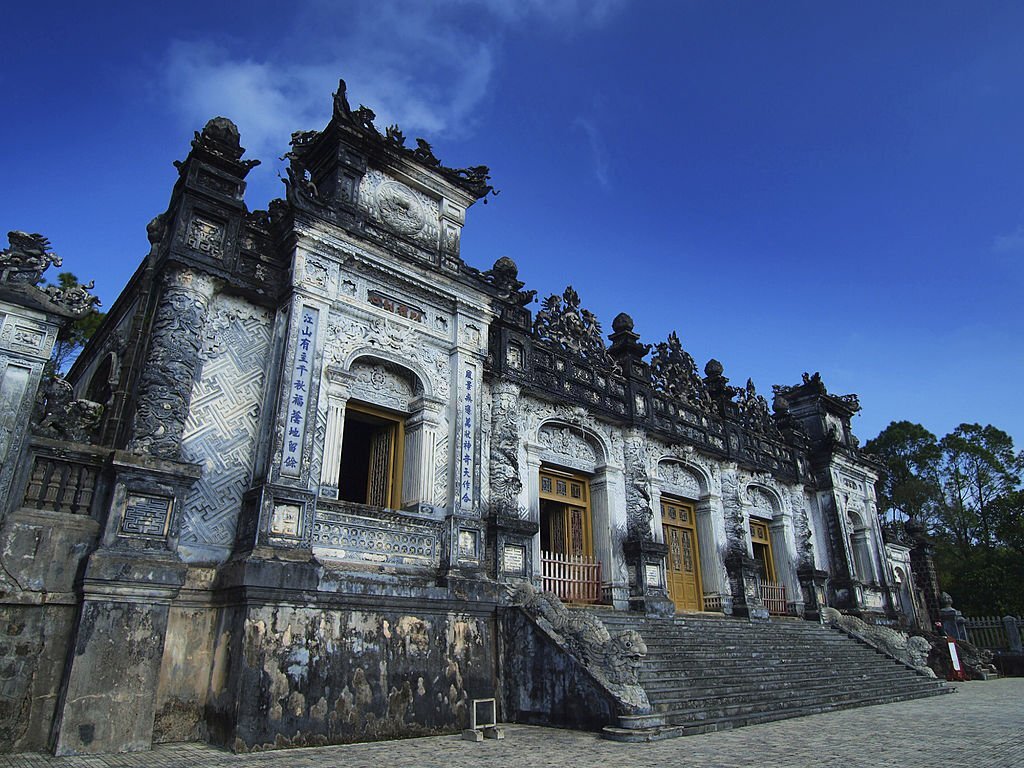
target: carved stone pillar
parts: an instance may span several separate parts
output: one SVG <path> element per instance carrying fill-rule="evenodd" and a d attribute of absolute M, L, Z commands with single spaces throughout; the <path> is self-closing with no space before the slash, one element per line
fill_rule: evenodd
<path fill-rule="evenodd" d="M 159 300 L 150 336 L 150 345 L 139 385 L 130 446 L 131 452 L 147 454 L 166 459 L 175 459 L 179 457 L 183 432 L 188 414 L 194 380 L 201 366 L 202 333 L 206 323 L 209 305 L 216 291 L 218 281 L 207 275 L 187 269 L 175 269 L 165 275 L 163 292 Z"/>

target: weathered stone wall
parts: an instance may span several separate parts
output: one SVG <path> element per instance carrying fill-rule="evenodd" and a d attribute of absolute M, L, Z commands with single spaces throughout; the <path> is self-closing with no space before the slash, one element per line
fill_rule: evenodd
<path fill-rule="evenodd" d="M 218 611 L 211 603 L 212 594 L 208 591 L 215 578 L 216 569 L 193 567 L 188 570 L 185 582 L 178 599 L 170 608 L 156 700 L 156 713 L 154 721 L 154 742 L 172 742 L 206 740 L 207 730 L 204 715 L 214 658 Z"/>
<path fill-rule="evenodd" d="M 208 714 L 211 740 L 220 741 L 238 752 L 273 747 L 339 743 L 450 732 L 467 726 L 470 701 L 496 695 L 494 613 L 462 613 L 455 604 L 435 608 L 427 606 L 302 606 L 290 604 L 253 604 L 224 610 L 215 651 Z"/>
<path fill-rule="evenodd" d="M 7 605 L 0 605 L 0 715 L 0 752 L 44 751 L 48 748 L 51 726 L 58 697 L 67 653 L 77 610 L 74 605 Z"/>

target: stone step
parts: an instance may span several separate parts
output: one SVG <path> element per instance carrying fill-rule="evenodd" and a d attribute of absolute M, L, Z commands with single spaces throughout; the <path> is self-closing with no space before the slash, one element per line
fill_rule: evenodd
<path fill-rule="evenodd" d="M 705 700 L 691 707 L 662 709 L 656 706 L 657 711 L 663 713 L 668 724 L 675 725 L 706 722 L 710 720 L 721 720 L 757 718 L 776 711 L 835 708 L 841 705 L 856 706 L 860 703 L 873 703 L 886 698 L 894 700 L 920 697 L 936 693 L 935 688 L 902 690 L 893 690 L 880 687 L 867 687 L 861 690 L 834 692 L 827 695 L 809 696 L 795 695 L 767 697 L 754 701 L 731 701 L 727 698 L 723 701 Z"/>
<path fill-rule="evenodd" d="M 805 675 L 789 675 L 782 673 L 754 673 L 746 675 L 711 675 L 689 679 L 682 677 L 659 675 L 642 675 L 640 682 L 650 695 L 660 695 L 675 692 L 715 691 L 724 690 L 762 690 L 780 687 L 812 687 L 820 682 L 835 686 L 858 684 L 867 681 L 897 684 L 903 681 L 919 679 L 928 682 L 929 678 L 908 678 L 899 670 L 895 668 L 882 672 L 861 670 L 809 673 Z"/>
<path fill-rule="evenodd" d="M 684 723 L 674 723 L 670 720 L 665 730 L 668 738 L 720 731 L 746 726 L 837 710 L 890 703 L 948 693 L 953 689 L 934 689 L 928 691 L 911 695 L 895 694 L 827 704 L 818 704 L 782 709 L 775 709 L 754 714 L 738 715 L 727 717 L 709 718 L 704 720 Z"/>
<path fill-rule="evenodd" d="M 860 693 L 870 690 L 904 692 L 931 688 L 934 684 L 929 679 L 905 680 L 862 678 L 843 680 L 768 681 L 762 683 L 726 685 L 718 687 L 679 689 L 667 688 L 646 688 L 651 703 L 661 709 L 729 700 L 735 703 L 752 700 L 765 702 L 788 696 L 805 696 L 809 699 L 835 694 Z"/>
<path fill-rule="evenodd" d="M 947 686 L 922 676 L 877 651 L 827 626 L 796 619 L 773 619 L 767 622 L 752 622 L 719 615 L 685 615 L 665 620 L 620 613 L 608 613 L 600 615 L 612 635 L 633 628 L 644 637 L 648 650 L 639 678 L 655 711 L 663 714 L 668 724 L 662 736 L 685 735 L 830 710 L 934 695 L 951 691 Z"/>

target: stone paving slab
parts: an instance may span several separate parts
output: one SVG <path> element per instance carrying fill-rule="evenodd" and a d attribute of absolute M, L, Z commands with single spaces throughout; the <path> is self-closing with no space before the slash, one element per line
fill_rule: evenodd
<path fill-rule="evenodd" d="M 201 744 L 161 744 L 151 752 L 62 758 L 36 754 L 0 756 L 0 768 L 335 768 L 462 768 L 535 768 L 564 765 L 576 768 L 611 768 L 620 766 L 720 768 L 936 768 L 1007 768 L 1024 765 L 1024 677 L 958 684 L 956 694 L 809 716 L 738 729 L 648 744 L 623 744 L 600 739 L 596 734 L 530 726 L 506 725 L 504 740 L 475 743 L 449 736 L 237 755 Z"/>

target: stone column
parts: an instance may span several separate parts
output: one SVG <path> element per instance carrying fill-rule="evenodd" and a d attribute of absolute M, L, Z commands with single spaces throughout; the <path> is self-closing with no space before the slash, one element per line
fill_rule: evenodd
<path fill-rule="evenodd" d="M 539 531 L 540 511 L 540 485 L 539 474 L 541 463 L 540 452 L 544 449 L 542 445 L 535 443 L 526 443 L 526 455 L 524 484 L 526 489 L 528 508 L 528 519 L 532 522 L 537 523 Z M 541 584 L 541 560 L 540 535 L 534 535 L 532 549 L 534 569 L 533 577 L 537 584 Z"/>
<path fill-rule="evenodd" d="M 436 438 L 443 402 L 435 399 L 420 398 L 411 405 L 413 413 L 405 422 L 405 444 L 403 473 L 402 504 L 403 508 L 409 508 L 430 502 L 434 467 Z"/>
<path fill-rule="evenodd" d="M 181 268 L 167 272 L 150 334 L 150 345 L 138 388 L 130 445 L 130 451 L 172 460 L 179 457 L 183 432 L 188 415 L 193 383 L 201 367 L 202 338 L 210 303 L 216 291 L 218 281 L 208 275 Z"/>
<path fill-rule="evenodd" d="M 722 565 L 718 549 L 718 544 L 714 526 L 713 509 L 720 509 L 721 505 L 720 498 L 713 496 L 708 496 L 697 503 L 695 508 L 701 571 L 702 593 L 718 595 L 721 600 L 723 596 L 723 591 Z"/>
<path fill-rule="evenodd" d="M 345 412 L 347 400 L 342 398 L 332 387 L 328 392 L 327 415 L 327 421 L 324 442 L 319 495 L 326 498 L 337 499 L 339 495 L 340 476 Z"/>
<path fill-rule="evenodd" d="M 1008 641 L 1009 649 L 1014 653 L 1020 653 L 1024 652 L 1024 646 L 1022 646 L 1022 640 L 1018 625 L 1018 620 L 1012 616 L 1004 616 L 1002 620 L 1004 625 Z"/>

